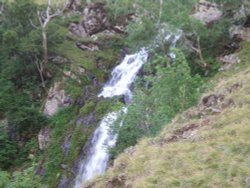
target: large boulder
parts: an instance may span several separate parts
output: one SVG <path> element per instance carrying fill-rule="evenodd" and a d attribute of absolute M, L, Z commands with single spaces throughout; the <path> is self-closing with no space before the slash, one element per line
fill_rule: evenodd
<path fill-rule="evenodd" d="M 206 0 L 200 0 L 195 9 L 195 11 L 191 16 L 199 20 L 204 24 L 209 25 L 209 24 L 214 22 L 220 19 L 223 14 L 223 13 L 219 8 L 219 7 L 216 3 L 212 3 Z"/>
<path fill-rule="evenodd" d="M 231 37 L 235 37 L 239 38 L 243 40 L 249 41 L 250 43 L 250 27 L 246 27 L 239 25 L 233 25 L 230 29 L 229 31 L 231 36 Z"/>

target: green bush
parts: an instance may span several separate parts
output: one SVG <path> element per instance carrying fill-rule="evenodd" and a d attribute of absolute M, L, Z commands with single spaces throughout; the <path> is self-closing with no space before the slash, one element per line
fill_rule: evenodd
<path fill-rule="evenodd" d="M 0 128 L 0 162 L 0 169 L 8 169 L 14 162 L 15 156 L 16 158 L 17 151 L 17 147 L 15 143 L 16 142 L 11 141 L 7 135 L 4 130 L 1 129 L 1 126 Z M 1 186 L 1 182 L 0 180 L 0 184 Z"/>

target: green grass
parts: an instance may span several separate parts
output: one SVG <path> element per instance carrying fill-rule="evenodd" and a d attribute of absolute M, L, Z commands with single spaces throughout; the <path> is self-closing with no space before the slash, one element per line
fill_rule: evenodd
<path fill-rule="evenodd" d="M 63 163 L 64 157 L 63 152 L 61 146 L 67 134 L 71 132 L 74 127 L 75 120 L 74 117 L 75 109 L 71 108 L 66 108 L 59 111 L 52 117 L 50 125 L 53 129 L 51 137 L 51 141 L 46 155 L 46 162 L 45 164 L 46 170 L 44 178 L 45 183 L 46 183 L 52 187 L 56 187 L 56 185 L 59 179 L 61 171 L 61 166 L 59 165 Z"/>
<path fill-rule="evenodd" d="M 74 42 L 70 41 L 64 41 L 64 43 L 60 45 L 58 49 L 56 51 L 57 53 L 62 55 L 70 60 L 70 61 L 79 66 L 83 66 L 85 68 L 89 70 L 96 69 L 95 60 L 91 52 L 85 51 L 83 51 L 79 49 L 75 46 Z"/>

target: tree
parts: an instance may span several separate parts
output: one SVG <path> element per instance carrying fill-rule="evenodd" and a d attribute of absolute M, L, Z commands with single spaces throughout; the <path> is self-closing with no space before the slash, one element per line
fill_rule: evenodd
<path fill-rule="evenodd" d="M 45 11 L 38 11 L 37 13 L 39 22 L 42 29 L 42 37 L 43 55 L 43 62 L 39 62 L 38 60 L 35 61 L 40 74 L 43 85 L 45 88 L 44 81 L 44 76 L 48 77 L 48 67 L 47 69 L 49 59 L 48 46 L 48 35 L 47 31 L 48 25 L 52 19 L 62 14 L 67 8 L 67 0 L 65 0 L 65 3 L 64 3 L 62 8 L 58 7 L 57 6 L 55 12 L 52 7 L 52 4 L 53 0 L 48 0 L 47 3 L 47 7 Z M 35 24 L 33 24 L 31 20 L 30 20 L 33 27 L 38 28 Z"/>

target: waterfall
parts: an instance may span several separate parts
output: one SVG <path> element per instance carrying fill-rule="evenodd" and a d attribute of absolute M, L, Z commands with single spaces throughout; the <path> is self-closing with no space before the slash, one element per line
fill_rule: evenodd
<path fill-rule="evenodd" d="M 95 131 L 90 141 L 90 147 L 88 148 L 87 155 L 86 159 L 81 161 L 79 170 L 74 187 L 78 188 L 82 187 L 83 183 L 96 175 L 100 174 L 104 172 L 106 168 L 108 163 L 109 157 L 108 149 L 114 146 L 117 139 L 117 135 L 110 130 L 110 126 L 116 121 L 122 111 L 126 111 L 125 107 L 120 110 L 121 111 L 108 113 L 101 121 L 98 127 Z M 143 49 L 137 53 L 130 55 L 126 55 L 121 64 L 115 67 L 111 74 L 111 79 L 106 83 L 98 97 L 110 98 L 116 96 L 124 95 L 126 101 L 130 101 L 132 97 L 132 93 L 130 89 L 131 85 L 135 79 L 138 72 L 142 66 L 148 59 L 148 52 L 144 49 Z"/>

